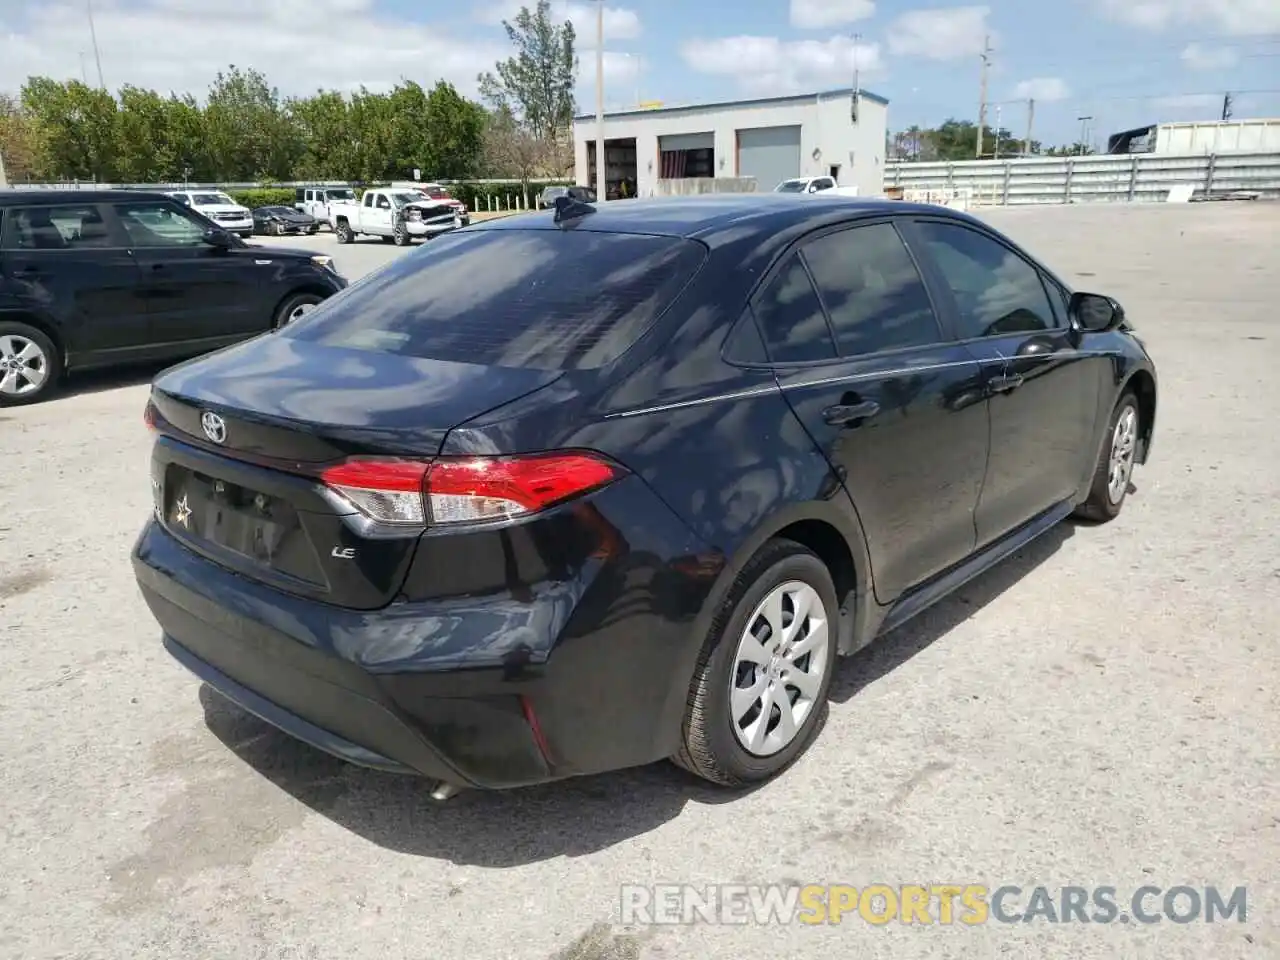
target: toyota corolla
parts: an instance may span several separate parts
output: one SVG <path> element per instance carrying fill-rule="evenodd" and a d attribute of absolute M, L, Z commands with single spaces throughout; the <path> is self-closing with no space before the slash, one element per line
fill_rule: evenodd
<path fill-rule="evenodd" d="M 132 555 L 137 579 L 173 657 L 223 695 L 299 739 L 361 765 L 428 776 L 443 789 L 509 787 L 669 759 L 720 785 L 774 777 L 806 749 L 820 729 L 837 656 L 851 654 L 1074 514 L 1100 522 L 1117 516 L 1151 447 L 1158 396 L 1154 364 L 1113 298 L 1072 289 L 1039 260 L 978 219 L 948 209 L 895 202 L 777 195 L 651 200 L 593 206 L 562 197 L 555 210 L 469 227 L 399 259 L 277 331 L 163 373 L 149 396 L 154 511 Z"/>

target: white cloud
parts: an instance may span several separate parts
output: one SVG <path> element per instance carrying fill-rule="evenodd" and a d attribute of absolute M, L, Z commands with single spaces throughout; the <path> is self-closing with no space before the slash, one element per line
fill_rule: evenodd
<path fill-rule="evenodd" d="M 874 74 L 883 68 L 878 44 L 858 43 L 856 59 L 853 39 L 846 37 L 834 37 L 828 40 L 783 41 L 776 37 L 750 36 L 688 41 L 681 50 L 685 63 L 695 71 L 734 78 L 746 90 L 763 95 L 774 93 L 782 94 L 851 84 L 856 60 L 861 75 Z"/>
<path fill-rule="evenodd" d="M 790 22 L 792 26 L 803 29 L 815 29 L 845 24 L 872 17 L 875 12 L 875 0 L 790 0 Z"/>
<path fill-rule="evenodd" d="M 607 111 L 634 109 L 641 98 L 645 75 L 646 63 L 641 56 L 612 51 L 605 51 L 603 64 L 605 105 Z M 578 80 L 575 92 L 578 113 L 594 113 L 596 104 L 596 57 L 592 52 L 580 58 Z"/>
<path fill-rule="evenodd" d="M 987 24 L 990 8 L 986 6 L 967 6 L 961 7 L 914 10 L 903 14 L 890 23 L 888 30 L 888 44 L 890 52 L 897 55 L 912 56 L 936 60 L 948 60 L 976 56 L 982 52 L 985 37 L 992 32 Z"/>
<path fill-rule="evenodd" d="M 1182 61 L 1193 70 L 1202 71 L 1208 71 L 1225 69 L 1235 65 L 1238 61 L 1238 55 L 1230 48 L 1205 46 L 1199 43 L 1193 42 L 1184 48 L 1180 56 Z"/>
<path fill-rule="evenodd" d="M 476 75 L 509 51 L 504 38 L 477 43 L 451 36 L 433 24 L 420 24 L 376 12 L 373 0 L 139 0 L 131 4 L 98 2 L 94 7 L 96 30 L 106 85 L 113 90 L 126 83 L 159 90 L 204 94 L 216 73 L 231 64 L 260 70 L 285 94 L 306 94 L 320 87 L 351 90 L 365 84 L 381 90 L 404 78 L 429 86 L 440 79 L 451 81 L 465 94 L 475 94 Z M 82 78 L 82 67 L 92 84 L 97 80 L 84 4 L 81 0 L 44 0 L 28 5 L 25 17 L 9 18 L 0 7 L 0 90 L 17 90 L 30 75 L 47 75 L 59 79 Z"/>
<path fill-rule="evenodd" d="M 551 0 L 551 17 L 558 22 L 571 21 L 577 40 L 576 46 L 579 51 L 594 50 L 597 36 L 598 4 L 571 0 Z M 640 36 L 642 29 L 639 15 L 630 8 L 605 6 L 603 27 L 606 47 L 616 40 L 631 40 Z M 534 7 L 534 0 L 500 0 L 478 9 L 477 18 L 480 22 L 493 25 L 514 19 L 522 7 Z"/>
<path fill-rule="evenodd" d="M 1161 30 L 1176 26 L 1209 28 L 1214 31 L 1237 36 L 1262 35 L 1280 32 L 1280 3 L 1275 0 L 1094 0 L 1104 15 L 1114 20 L 1144 29 Z"/>
<path fill-rule="evenodd" d="M 1033 99 L 1044 103 L 1065 100 L 1070 96 L 1070 89 L 1063 79 L 1056 77 L 1038 77 L 1019 82 L 1014 89 L 1014 98 L 1019 99 Z"/>

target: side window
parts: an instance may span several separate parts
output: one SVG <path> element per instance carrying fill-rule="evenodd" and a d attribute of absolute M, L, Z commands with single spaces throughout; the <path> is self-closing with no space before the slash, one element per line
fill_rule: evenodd
<path fill-rule="evenodd" d="M 798 257 L 793 256 L 756 299 L 753 308 L 767 347 L 770 359 L 773 363 L 793 363 L 834 359 L 836 352 L 825 314 L 806 270 Z"/>
<path fill-rule="evenodd" d="M 953 294 L 959 309 L 960 338 L 998 336 L 1013 333 L 1042 331 L 1058 325 L 1039 273 L 1033 266 L 996 241 L 962 226 L 933 222 L 918 224 L 921 235 Z"/>
<path fill-rule="evenodd" d="M 387 196 L 379 194 L 377 198 L 376 204 L 379 209 L 390 209 L 391 205 Z"/>
<path fill-rule="evenodd" d="M 82 204 L 11 209 L 6 219 L 2 247 L 12 250 L 65 250 L 110 247 L 112 242 L 107 225 L 96 206 Z"/>
<path fill-rule="evenodd" d="M 750 310 L 747 310 L 731 330 L 723 349 L 723 355 L 728 361 L 748 365 L 767 364 L 768 359 L 758 326 Z"/>
<path fill-rule="evenodd" d="M 1046 277 L 1042 277 L 1045 286 L 1048 291 L 1055 317 L 1057 326 L 1065 327 L 1068 323 L 1070 296 L 1065 290 L 1056 283 Z"/>
<path fill-rule="evenodd" d="M 826 190 L 831 188 L 834 186 L 834 182 L 829 178 L 820 178 L 814 183 L 818 191 Z"/>
<path fill-rule="evenodd" d="M 144 201 L 115 204 L 115 210 L 123 225 L 132 246 L 143 248 L 166 247 L 189 247 L 202 244 L 208 227 L 177 206 L 161 202 Z"/>
<path fill-rule="evenodd" d="M 802 251 L 832 323 L 841 355 L 855 356 L 940 342 L 942 335 L 923 282 L 908 251 L 893 224 L 881 223 L 832 233 L 806 244 Z"/>
<path fill-rule="evenodd" d="M 368 192 L 364 195 L 363 202 L 363 206 L 370 208 L 372 208 L 374 204 L 374 195 L 372 192 Z"/>

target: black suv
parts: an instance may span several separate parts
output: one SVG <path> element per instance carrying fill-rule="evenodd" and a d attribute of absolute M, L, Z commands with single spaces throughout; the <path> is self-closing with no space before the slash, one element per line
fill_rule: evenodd
<path fill-rule="evenodd" d="M 163 361 L 197 355 L 258 335 L 290 321 L 348 285 L 327 256 L 248 244 L 168 196 L 139 191 L 0 191 L 0 406 L 30 403 L 47 397 L 66 372 L 141 362 Z"/>

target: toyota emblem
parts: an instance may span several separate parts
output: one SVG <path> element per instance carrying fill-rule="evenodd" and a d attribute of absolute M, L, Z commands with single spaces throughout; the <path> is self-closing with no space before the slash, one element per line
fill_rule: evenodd
<path fill-rule="evenodd" d="M 204 433 L 211 442 L 221 444 L 225 442 L 227 433 L 226 423 L 222 417 L 212 412 L 206 411 L 201 415 L 201 425 Z"/>

